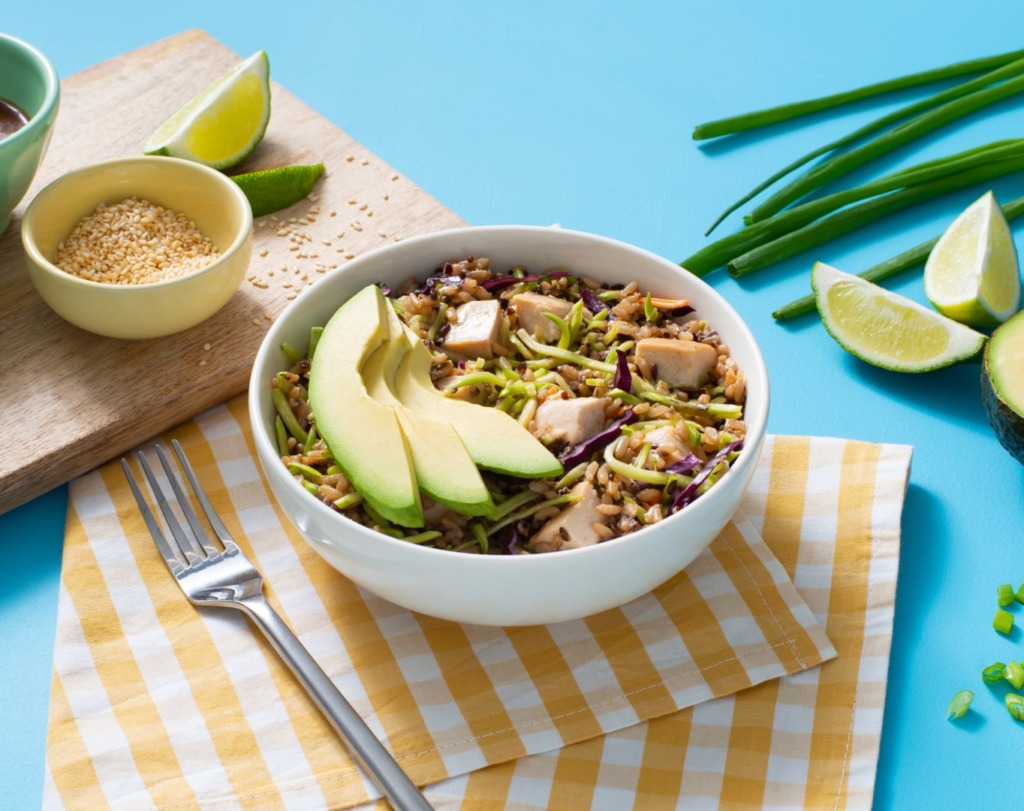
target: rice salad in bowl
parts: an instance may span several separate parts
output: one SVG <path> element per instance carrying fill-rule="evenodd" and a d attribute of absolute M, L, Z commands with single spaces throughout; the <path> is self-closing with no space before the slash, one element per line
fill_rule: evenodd
<path fill-rule="evenodd" d="M 261 346 L 250 383 L 250 411 L 259 458 L 276 497 L 305 538 L 329 563 L 360 585 L 407 608 L 457 621 L 504 625 L 544 623 L 585 616 L 640 596 L 682 570 L 721 530 L 738 505 L 763 443 L 768 402 L 767 377 L 757 345 L 736 313 L 706 284 L 664 259 L 613 240 L 560 229 L 495 225 L 449 231 L 403 241 L 355 260 L 292 303 Z"/>
<path fill-rule="evenodd" d="M 561 468 L 553 476 L 526 478 L 480 471 L 494 506 L 491 515 L 478 516 L 447 507 L 434 493 L 422 493 L 422 526 L 403 527 L 384 518 L 354 486 L 319 433 L 308 395 L 312 359 L 322 328 L 314 327 L 304 352 L 286 345 L 291 365 L 266 382 L 278 392 L 277 442 L 285 467 L 310 494 L 367 527 L 410 542 L 472 554 L 532 554 L 579 548 L 634 532 L 679 510 L 711 488 L 741 452 L 745 430 L 742 414 L 746 380 L 716 331 L 683 299 L 655 298 L 635 281 L 610 287 L 561 267 L 534 273 L 519 265 L 502 274 L 492 271 L 488 257 L 446 261 L 428 275 L 382 291 L 402 321 L 431 351 L 430 380 L 447 396 L 507 413 L 555 454 Z"/>

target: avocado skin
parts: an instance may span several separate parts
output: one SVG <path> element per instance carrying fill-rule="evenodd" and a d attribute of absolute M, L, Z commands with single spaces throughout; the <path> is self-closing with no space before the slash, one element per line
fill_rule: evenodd
<path fill-rule="evenodd" d="M 1024 466 L 1024 417 L 1016 412 L 1000 397 L 991 380 L 988 363 L 988 345 L 986 345 L 982 367 L 981 382 L 982 399 L 989 422 L 1001 445 L 1019 462 Z"/>

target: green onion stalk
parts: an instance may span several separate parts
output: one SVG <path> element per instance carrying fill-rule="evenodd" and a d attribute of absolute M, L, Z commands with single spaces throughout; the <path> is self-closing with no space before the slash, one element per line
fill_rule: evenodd
<path fill-rule="evenodd" d="M 950 192 L 1024 169 L 1024 159 L 1020 157 L 998 161 L 867 200 L 857 205 L 842 209 L 825 218 L 788 233 L 737 257 L 727 264 L 727 270 L 733 277 L 741 277 L 876 221 L 892 213 Z"/>
<path fill-rule="evenodd" d="M 869 268 L 857 275 L 875 284 L 905 271 L 923 264 L 942 235 L 931 238 L 914 247 Z M 782 321 L 791 319 L 816 311 L 815 298 L 813 294 L 807 294 L 780 307 L 772 313 L 773 318 Z M 1012 221 L 1024 214 L 1024 195 L 1001 206 L 1007 220 Z"/>
<path fill-rule="evenodd" d="M 889 113 L 838 139 L 824 145 L 806 154 L 784 167 L 751 190 L 721 213 L 704 234 L 709 234 L 730 214 L 784 177 L 816 158 L 831 152 L 836 152 L 861 140 L 868 136 L 947 102 L 954 100 L 1002 79 L 1019 74 L 1024 68 L 1020 63 L 1024 56 L 1024 50 L 991 58 L 982 69 L 991 71 L 980 78 L 965 82 Z M 759 113 L 748 114 L 755 122 Z M 828 108 L 819 106 L 813 112 Z M 898 89 L 914 86 L 906 84 Z M 961 74 L 949 74 L 946 78 Z"/>

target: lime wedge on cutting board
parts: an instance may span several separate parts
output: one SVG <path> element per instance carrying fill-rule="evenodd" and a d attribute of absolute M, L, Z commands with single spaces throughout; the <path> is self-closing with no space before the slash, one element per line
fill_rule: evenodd
<path fill-rule="evenodd" d="M 238 164 L 253 151 L 264 135 L 270 116 L 269 62 L 265 51 L 259 51 L 230 70 L 180 108 L 157 129 L 143 147 L 144 154 L 165 155 L 192 160 L 217 169 L 224 169 Z"/>
<path fill-rule="evenodd" d="M 913 301 L 854 275 L 845 273 L 819 261 L 814 266 L 811 279 L 817 306 L 826 330 L 845 349 L 868 363 L 894 371 L 917 373 L 941 368 L 976 356 L 987 341 L 986 336 Z"/>
<path fill-rule="evenodd" d="M 323 173 L 324 167 L 322 163 L 308 165 L 294 165 L 236 175 L 231 178 L 242 189 L 251 205 L 253 216 L 258 217 L 284 209 L 298 202 L 307 196 Z"/>
<path fill-rule="evenodd" d="M 1019 309 L 1021 290 L 1018 259 L 1011 231 L 993 193 L 989 191 L 957 216 L 933 248 L 925 265 L 924 282 L 926 296 L 937 310 L 962 323 L 983 328 L 997 326 Z"/>

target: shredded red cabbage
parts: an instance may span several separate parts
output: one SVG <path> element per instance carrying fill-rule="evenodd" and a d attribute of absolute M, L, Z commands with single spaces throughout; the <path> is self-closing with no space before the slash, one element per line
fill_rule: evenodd
<path fill-rule="evenodd" d="M 696 455 L 691 452 L 678 461 L 664 468 L 664 472 L 675 474 L 688 474 L 700 466 L 700 460 Z"/>
<path fill-rule="evenodd" d="M 594 291 L 589 288 L 584 287 L 581 293 L 581 297 L 586 308 L 595 314 L 603 309 L 611 311 L 611 307 L 606 302 L 602 301 Z"/>
<path fill-rule="evenodd" d="M 532 274 L 527 274 L 521 277 L 510 276 L 494 277 L 482 280 L 478 283 L 489 292 L 494 293 L 513 285 L 524 282 L 539 281 L 542 277 Z"/>
<path fill-rule="evenodd" d="M 626 353 L 619 349 L 616 349 L 616 355 L 615 370 L 612 383 L 613 387 L 629 393 L 632 387 L 632 375 L 628 365 Z"/>
<path fill-rule="evenodd" d="M 507 554 L 512 555 L 516 555 L 519 551 L 520 535 L 517 526 L 513 525 L 509 534 L 505 548 Z"/>
<path fill-rule="evenodd" d="M 689 504 L 697 498 L 699 488 L 715 469 L 726 457 L 731 452 L 741 450 L 743 445 L 742 439 L 729 444 L 714 455 L 688 485 L 676 492 L 669 510 L 669 514 L 673 514 Z"/>
<path fill-rule="evenodd" d="M 620 417 L 603 430 L 586 440 L 566 450 L 559 456 L 559 460 L 566 469 L 588 459 L 596 452 L 602 450 L 609 444 L 617 438 L 622 427 L 638 420 L 632 408 L 627 408 Z"/>

